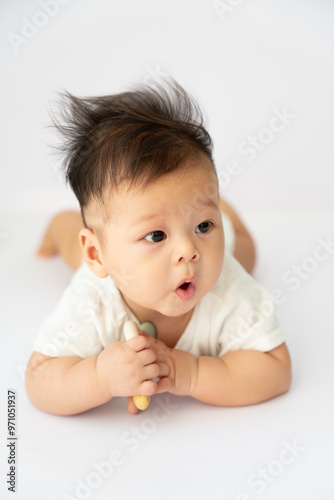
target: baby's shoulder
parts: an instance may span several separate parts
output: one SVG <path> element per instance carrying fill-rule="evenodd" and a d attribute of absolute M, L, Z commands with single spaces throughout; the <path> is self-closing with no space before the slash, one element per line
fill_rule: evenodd
<path fill-rule="evenodd" d="M 121 299 L 119 291 L 115 284 L 110 277 L 102 278 L 97 277 L 85 262 L 74 274 L 69 285 L 65 291 L 64 296 L 64 300 L 85 300 L 85 302 L 92 302 L 96 307 L 97 303 L 104 304 L 117 303 L 121 301 Z"/>

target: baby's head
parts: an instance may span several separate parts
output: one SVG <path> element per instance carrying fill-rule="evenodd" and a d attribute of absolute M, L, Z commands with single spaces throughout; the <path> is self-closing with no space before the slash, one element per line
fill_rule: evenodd
<path fill-rule="evenodd" d="M 152 316 L 152 311 L 168 316 L 181 316 L 189 313 L 200 299 L 211 290 L 217 281 L 223 265 L 224 239 L 219 203 L 218 182 L 213 162 L 211 138 L 203 126 L 202 116 L 196 104 L 176 82 L 165 86 L 145 88 L 116 95 L 84 99 L 65 94 L 62 110 L 62 120 L 55 123 L 65 137 L 63 152 L 66 177 L 79 201 L 85 227 L 79 235 L 85 261 L 100 279 L 109 276 L 113 279 L 127 304 L 139 318 Z"/>

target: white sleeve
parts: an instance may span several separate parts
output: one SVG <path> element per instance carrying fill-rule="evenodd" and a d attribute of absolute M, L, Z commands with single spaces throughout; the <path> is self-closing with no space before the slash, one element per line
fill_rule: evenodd
<path fill-rule="evenodd" d="M 221 307 L 224 309 L 218 340 L 218 351 L 217 355 L 220 356 L 230 351 L 251 349 L 266 352 L 271 350 L 282 344 L 286 340 L 285 335 L 280 326 L 276 315 L 274 303 L 270 294 L 263 286 L 256 282 L 254 278 L 247 273 L 234 258 L 230 257 L 233 262 L 232 269 L 233 278 L 230 283 L 225 292 L 225 297 Z"/>
<path fill-rule="evenodd" d="M 61 298 L 55 310 L 47 319 L 40 329 L 34 344 L 34 350 L 53 357 L 70 356 L 78 356 L 84 358 L 97 355 L 108 345 L 112 342 L 120 339 L 125 312 L 121 310 L 119 314 L 112 314 L 115 304 L 119 308 L 119 298 L 112 287 L 108 287 L 103 281 L 96 277 L 88 267 L 85 265 L 75 273 L 70 284 Z"/>

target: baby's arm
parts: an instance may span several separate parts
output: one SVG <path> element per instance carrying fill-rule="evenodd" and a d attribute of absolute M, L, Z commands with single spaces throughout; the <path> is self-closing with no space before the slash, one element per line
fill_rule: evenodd
<path fill-rule="evenodd" d="M 268 352 L 262 352 L 254 350 L 241 350 L 230 352 L 218 358 L 199 357 L 197 379 L 192 396 L 204 402 L 225 406 L 234 406 L 254 404 L 270 399 L 287 391 L 291 383 L 291 365 L 290 358 L 286 344 L 282 345 Z"/>
<path fill-rule="evenodd" d="M 34 352 L 29 362 L 26 373 L 26 387 L 28 396 L 31 402 L 39 409 L 53 414 L 64 415 L 79 413 L 109 401 L 112 397 L 108 390 L 101 386 L 98 379 L 96 367 L 97 361 L 97 356 L 84 359 L 77 357 L 70 357 L 52 358 L 37 352 Z"/>
<path fill-rule="evenodd" d="M 26 375 L 26 387 L 29 398 L 36 407 L 47 412 L 60 415 L 67 415 L 79 413 L 107 402 L 116 396 L 132 396 L 138 394 L 150 396 L 158 391 L 160 384 L 149 379 L 164 377 L 169 373 L 168 367 L 157 362 L 156 354 L 150 347 L 151 340 L 150 336 L 139 336 L 127 342 L 119 342 L 112 344 L 102 351 L 99 355 L 83 359 L 79 357 L 63 357 L 53 358 L 34 352 L 28 364 Z"/>
<path fill-rule="evenodd" d="M 291 382 L 291 368 L 290 357 L 286 345 L 284 344 L 266 353 L 254 350 L 241 350 L 230 352 L 218 358 L 202 356 L 198 358 L 186 352 L 173 349 L 169 351 L 171 372 L 164 382 L 164 389 L 179 395 L 189 395 L 205 403 L 222 406 L 237 406 L 255 404 L 272 398 L 287 391 Z"/>

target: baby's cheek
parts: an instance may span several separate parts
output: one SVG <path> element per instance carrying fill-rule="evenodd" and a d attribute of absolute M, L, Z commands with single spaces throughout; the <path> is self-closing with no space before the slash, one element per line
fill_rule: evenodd
<path fill-rule="evenodd" d="M 209 268 L 207 274 L 210 285 L 212 287 L 215 285 L 221 273 L 223 268 L 224 258 L 224 247 L 222 250 L 221 247 L 216 247 L 216 248 L 211 257 L 209 263 Z"/>
<path fill-rule="evenodd" d="M 139 303 L 146 299 L 147 297 L 152 295 L 152 291 L 154 290 L 155 286 L 151 279 L 150 272 L 145 273 L 143 269 L 133 270 L 128 269 L 121 274 L 117 274 L 115 282 L 118 288 L 123 292 L 130 298 L 135 301 Z"/>
<path fill-rule="evenodd" d="M 110 273 L 110 277 L 121 291 L 125 291 L 132 288 L 136 284 L 137 278 L 136 274 L 133 269 L 126 266 L 119 266 L 112 269 Z"/>

